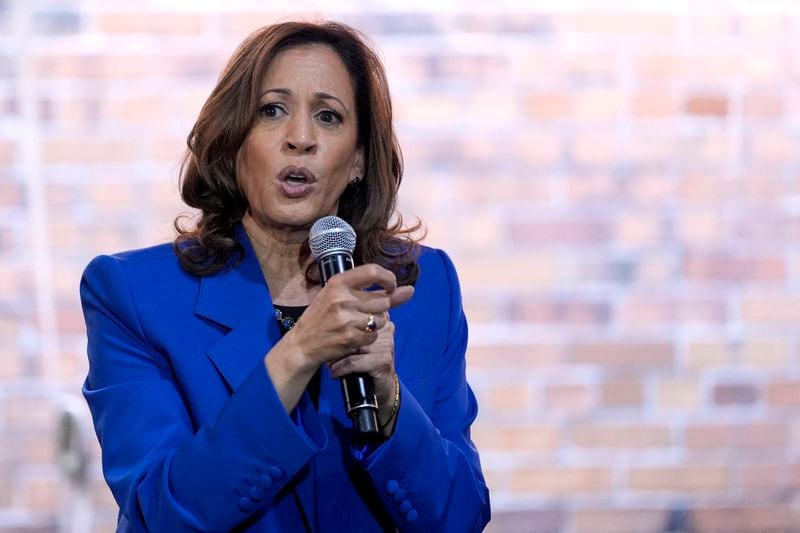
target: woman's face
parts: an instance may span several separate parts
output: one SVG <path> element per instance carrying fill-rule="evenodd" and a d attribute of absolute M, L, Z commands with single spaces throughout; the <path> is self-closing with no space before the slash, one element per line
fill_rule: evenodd
<path fill-rule="evenodd" d="M 237 179 L 249 205 L 249 214 L 260 226 L 282 229 L 306 228 L 322 216 L 336 214 L 339 199 L 350 180 L 363 176 L 363 150 L 357 146 L 357 114 L 353 84 L 346 68 L 339 56 L 331 47 L 321 44 L 310 44 L 289 48 L 277 54 L 268 67 L 263 80 L 257 118 L 239 152 L 237 162 Z"/>

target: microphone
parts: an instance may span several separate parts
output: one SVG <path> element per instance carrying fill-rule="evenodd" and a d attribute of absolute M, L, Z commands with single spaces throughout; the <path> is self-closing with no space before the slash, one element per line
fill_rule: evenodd
<path fill-rule="evenodd" d="M 311 251 L 319 267 L 321 281 L 323 286 L 331 277 L 354 267 L 352 254 L 356 244 L 356 234 L 352 227 L 341 218 L 334 216 L 326 216 L 317 220 L 310 229 L 309 244 Z M 378 408 L 373 379 L 367 373 L 354 373 L 345 376 L 340 380 L 345 408 L 356 434 L 370 434 L 379 432 L 377 414 Z"/>

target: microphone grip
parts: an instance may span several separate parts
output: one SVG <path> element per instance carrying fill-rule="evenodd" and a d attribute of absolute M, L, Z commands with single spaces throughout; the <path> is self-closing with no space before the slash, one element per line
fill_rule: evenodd
<path fill-rule="evenodd" d="M 377 417 L 378 405 L 374 387 L 374 380 L 366 373 L 355 373 L 344 376 L 340 381 L 342 393 L 346 412 L 351 421 L 355 433 L 362 435 L 376 434 L 380 431 Z M 339 252 L 326 255 L 318 259 L 318 263 L 321 279 L 323 285 L 334 275 L 354 268 L 352 254 Z"/>
<path fill-rule="evenodd" d="M 358 434 L 371 434 L 380 432 L 377 416 L 378 407 L 377 400 L 374 390 L 374 380 L 366 373 L 355 373 L 344 376 L 341 380 L 341 385 L 346 411 L 352 423 L 354 431 Z"/>

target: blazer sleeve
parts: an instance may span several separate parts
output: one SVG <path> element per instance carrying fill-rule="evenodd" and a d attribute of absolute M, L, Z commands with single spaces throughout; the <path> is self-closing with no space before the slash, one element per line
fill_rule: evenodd
<path fill-rule="evenodd" d="M 406 387 L 401 384 L 401 401 L 394 434 L 363 461 L 387 510 L 401 532 L 458 532 L 481 531 L 490 519 L 489 493 L 482 474 L 478 452 L 470 438 L 470 426 L 477 416 L 477 403 L 465 377 L 465 356 L 468 334 L 459 285 L 454 266 L 445 252 L 435 251 L 441 260 L 448 286 L 441 296 L 449 307 L 449 325 L 446 332 L 446 346 L 431 374 L 435 386 L 432 412 L 427 413 Z"/>
<path fill-rule="evenodd" d="M 104 475 L 122 512 L 135 531 L 227 531 L 274 503 L 281 490 L 320 448 L 285 412 L 263 364 L 256 365 L 245 381 L 230 397 L 213 422 L 195 429 L 167 357 L 148 341 L 139 322 L 135 300 L 120 260 L 110 256 L 100 256 L 90 263 L 83 275 L 80 291 L 88 338 L 89 369 L 83 392 L 91 410 L 97 435 L 101 445 Z"/>

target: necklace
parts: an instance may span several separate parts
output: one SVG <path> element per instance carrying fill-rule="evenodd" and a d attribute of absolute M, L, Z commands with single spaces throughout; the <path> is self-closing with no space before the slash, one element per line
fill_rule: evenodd
<path fill-rule="evenodd" d="M 307 306 L 274 306 L 273 312 L 276 319 L 285 332 L 287 332 L 292 329 Z"/>
<path fill-rule="evenodd" d="M 281 326 L 287 331 L 292 329 L 295 323 L 295 319 L 290 316 L 283 316 L 283 312 L 278 308 L 274 308 L 274 313 L 275 317 Z"/>

